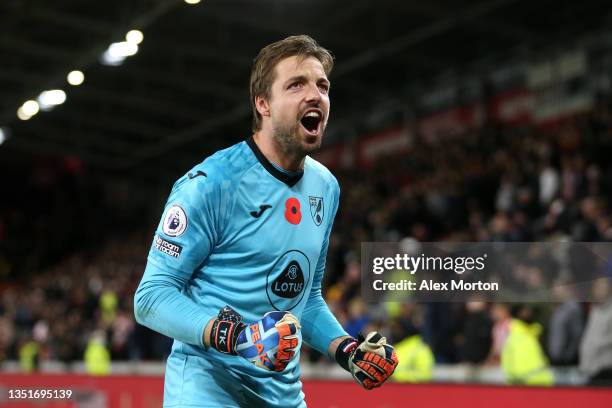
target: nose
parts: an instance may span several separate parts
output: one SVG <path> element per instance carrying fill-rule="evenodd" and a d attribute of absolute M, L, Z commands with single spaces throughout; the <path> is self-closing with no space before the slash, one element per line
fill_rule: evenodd
<path fill-rule="evenodd" d="M 317 85 L 316 84 L 312 84 L 308 86 L 306 96 L 306 102 L 311 103 L 318 103 L 321 99 L 321 94 L 319 89 Z"/>

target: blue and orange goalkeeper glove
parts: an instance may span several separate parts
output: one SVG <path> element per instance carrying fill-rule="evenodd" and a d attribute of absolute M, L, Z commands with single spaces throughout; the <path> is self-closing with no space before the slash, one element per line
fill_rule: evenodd
<path fill-rule="evenodd" d="M 394 348 L 386 343 L 386 338 L 381 336 L 378 332 L 370 332 L 365 339 L 360 334 L 359 339 L 349 338 L 343 340 L 337 348 L 335 357 L 337 361 L 345 370 L 349 371 L 355 380 L 363 387 L 368 390 L 381 386 L 393 373 L 398 364 L 398 360 Z"/>
<path fill-rule="evenodd" d="M 295 316 L 289 312 L 279 311 L 268 312 L 258 321 L 247 325 L 242 322 L 242 316 L 226 305 L 220 312 L 217 319 L 213 323 L 210 336 L 210 345 L 219 351 L 226 354 L 238 355 L 250 361 L 261 368 L 273 371 L 283 371 L 296 354 L 299 343 L 298 332 L 301 328 L 299 322 Z"/>

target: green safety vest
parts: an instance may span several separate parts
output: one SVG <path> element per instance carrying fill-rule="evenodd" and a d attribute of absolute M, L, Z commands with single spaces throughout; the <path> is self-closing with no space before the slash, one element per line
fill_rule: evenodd
<path fill-rule="evenodd" d="M 97 341 L 90 341 L 86 348 L 84 358 L 87 373 L 94 375 L 106 375 L 110 374 L 110 354 L 103 344 Z"/>
<path fill-rule="evenodd" d="M 102 318 L 104 322 L 108 323 L 112 323 L 115 318 L 117 309 L 118 301 L 117 295 L 111 291 L 104 291 L 100 297 L 99 301 L 99 305 L 102 312 Z"/>
<path fill-rule="evenodd" d="M 38 344 L 34 341 L 29 341 L 22 346 L 19 350 L 19 354 L 20 366 L 24 372 L 32 372 L 36 367 L 36 362 L 37 356 L 39 352 L 39 348 Z"/>
<path fill-rule="evenodd" d="M 392 379 L 398 382 L 409 382 L 413 383 L 430 381 L 432 377 L 432 371 L 434 364 L 434 357 L 430 348 L 422 339 L 420 335 L 413 335 L 399 342 L 395 347 L 396 354 L 399 362 Z"/>
<path fill-rule="evenodd" d="M 506 377 L 506 381 L 511 384 L 548 386 L 553 385 L 554 381 L 553 375 L 549 367 L 548 361 L 540 345 L 538 338 L 542 327 L 538 324 L 529 324 L 517 319 L 512 319 L 510 326 L 510 332 L 503 346 L 501 356 L 501 367 Z"/>

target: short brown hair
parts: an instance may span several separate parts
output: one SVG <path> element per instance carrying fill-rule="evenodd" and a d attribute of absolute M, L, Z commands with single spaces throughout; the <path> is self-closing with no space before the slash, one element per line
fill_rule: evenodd
<path fill-rule="evenodd" d="M 306 35 L 299 35 L 297 36 L 291 36 L 271 44 L 261 49 L 254 61 L 251 73 L 250 82 L 250 89 L 251 103 L 253 111 L 253 131 L 255 132 L 261 129 L 261 116 L 256 107 L 255 102 L 255 97 L 260 96 L 266 99 L 270 98 L 272 85 L 275 79 L 275 67 L 282 60 L 293 56 L 297 56 L 301 58 L 314 57 L 320 61 L 327 76 L 333 68 L 333 57 L 329 51 L 321 46 L 313 39 Z"/>

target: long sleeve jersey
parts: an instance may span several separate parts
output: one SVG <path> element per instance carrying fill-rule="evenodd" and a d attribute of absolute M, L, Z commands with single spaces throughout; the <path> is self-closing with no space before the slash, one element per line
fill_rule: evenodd
<path fill-rule="evenodd" d="M 303 171 L 291 173 L 282 170 L 268 161 L 251 138 L 214 154 L 196 166 L 174 184 L 154 237 L 144 275 L 135 295 L 135 314 L 138 322 L 174 339 L 173 349 L 186 354 L 214 360 L 236 373 L 263 379 L 273 376 L 287 383 L 299 381 L 299 354 L 282 373 L 267 372 L 236 356 L 227 356 L 204 346 L 202 339 L 205 325 L 227 304 L 242 315 L 246 323 L 255 321 L 271 310 L 290 311 L 300 319 L 302 340 L 325 355 L 331 340 L 346 334 L 322 298 L 321 287 L 330 235 L 339 200 L 339 187 L 336 179 L 325 167 L 310 157 L 306 157 Z"/>

